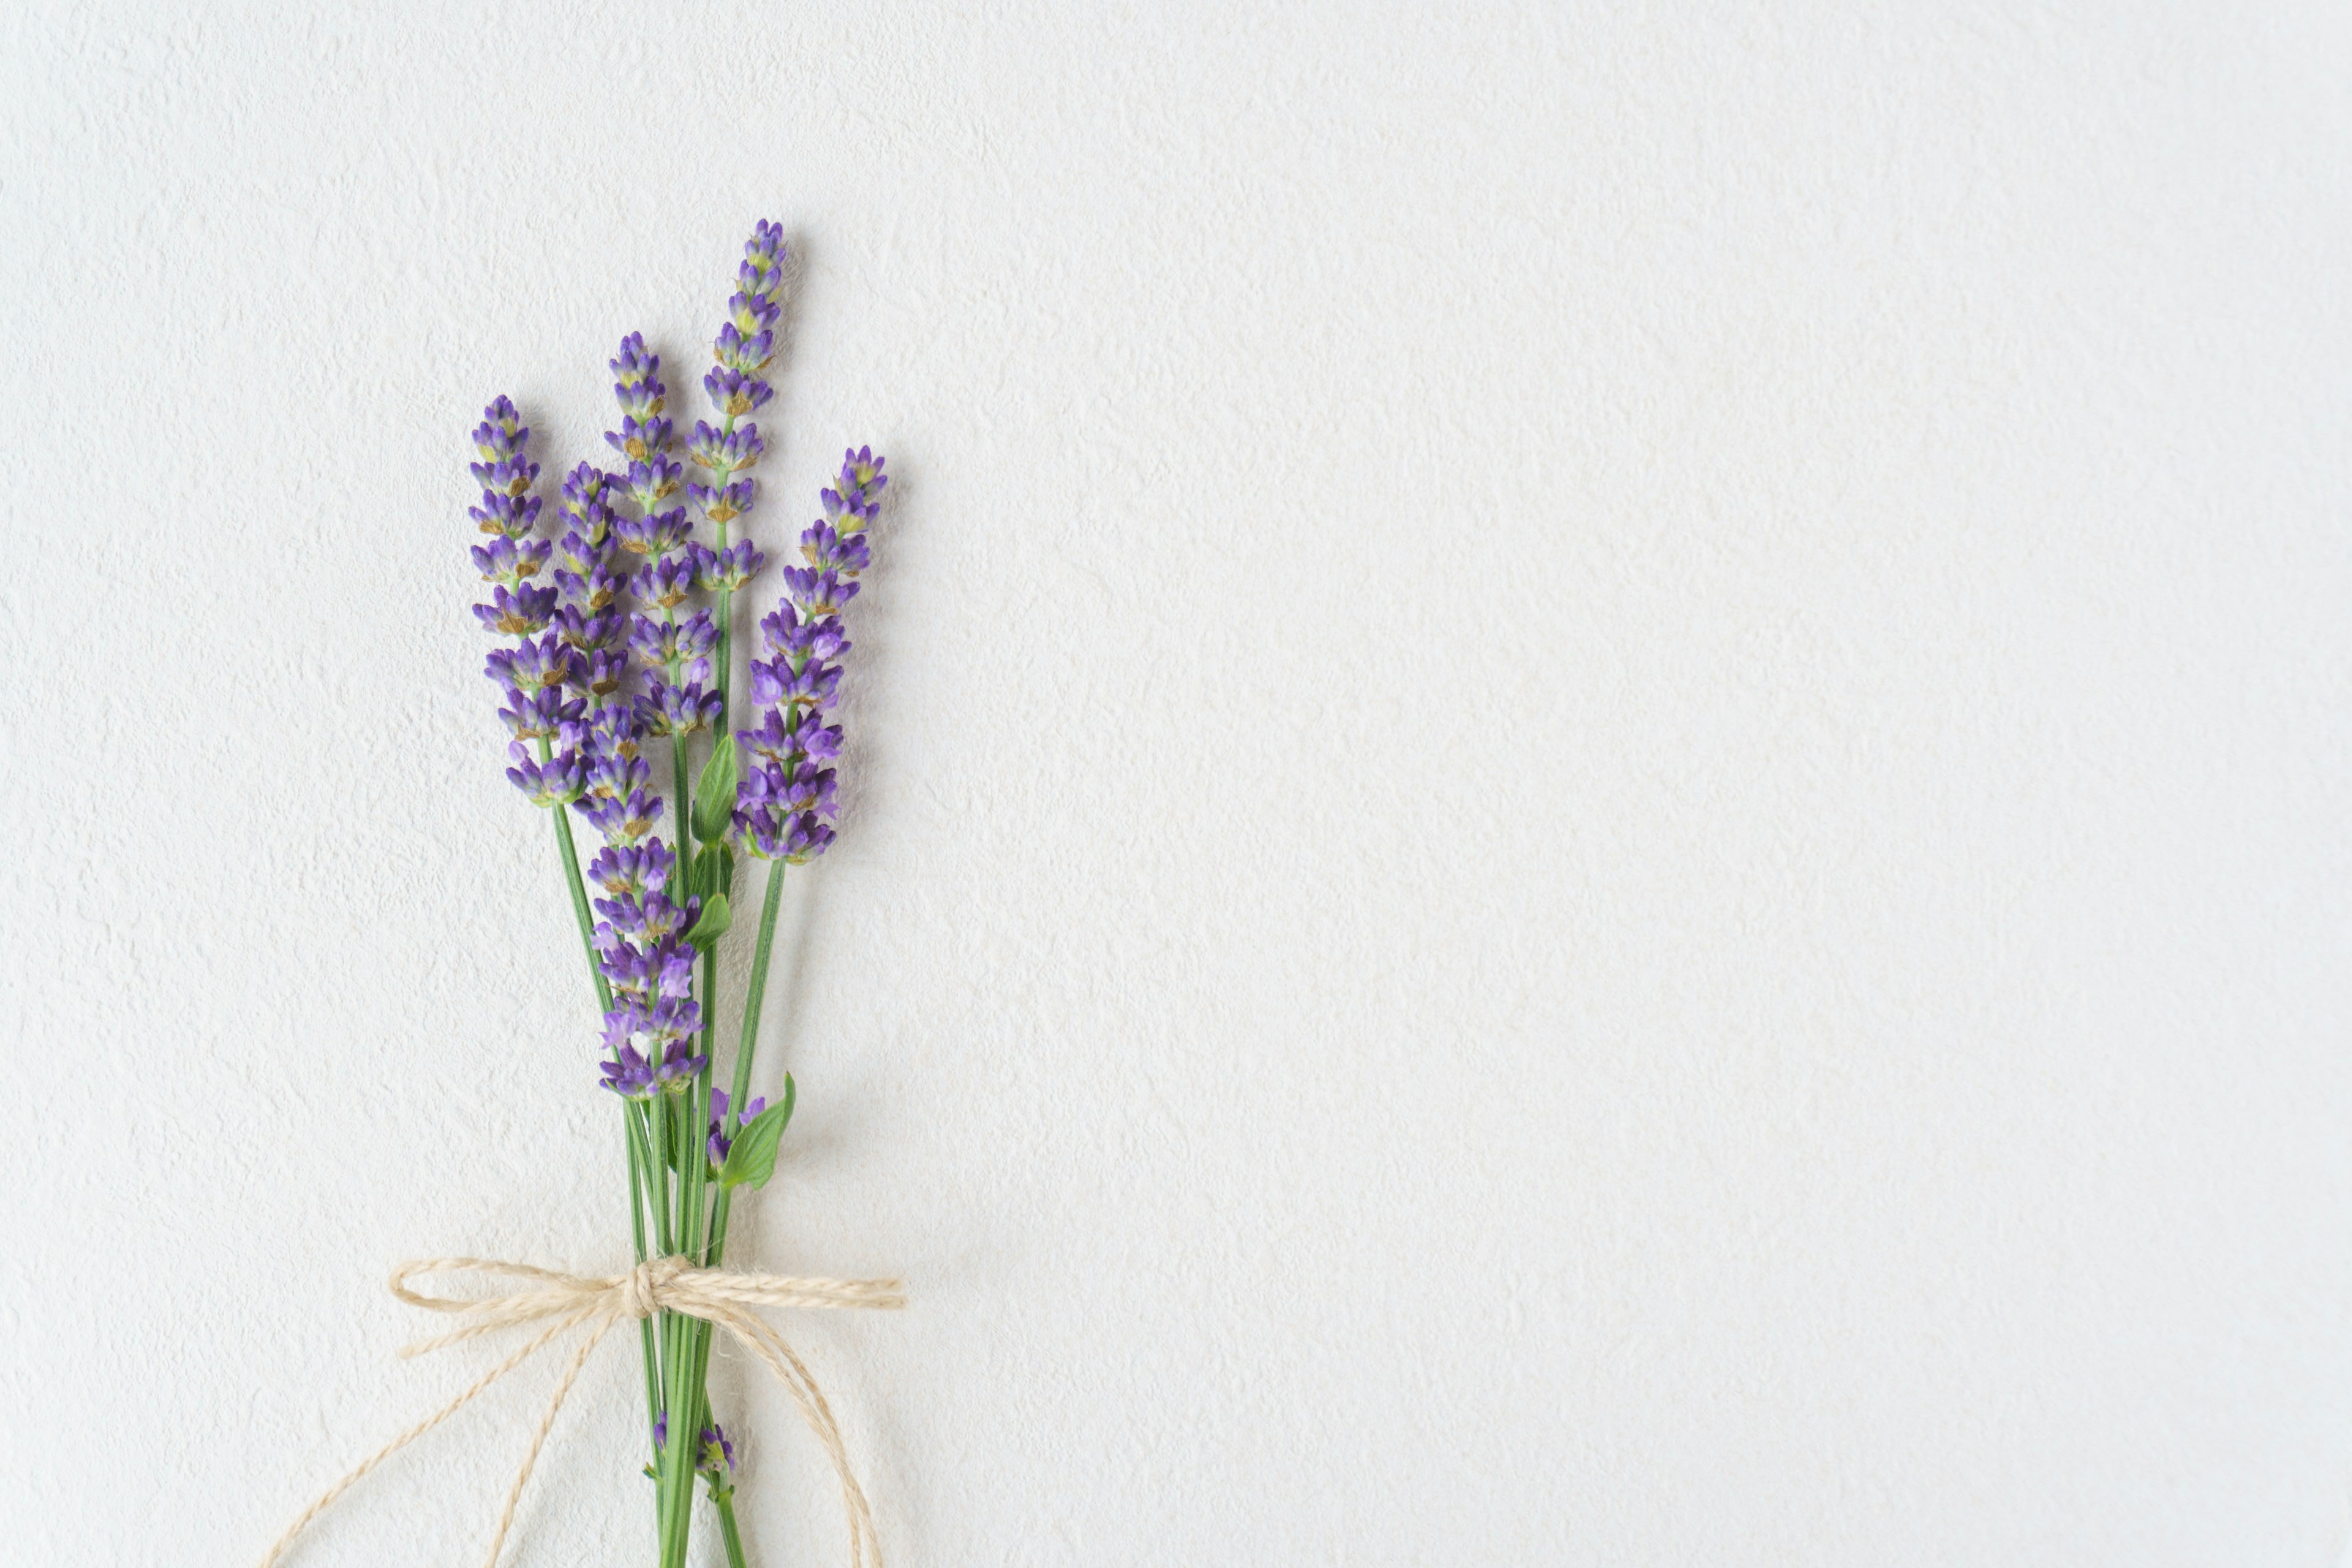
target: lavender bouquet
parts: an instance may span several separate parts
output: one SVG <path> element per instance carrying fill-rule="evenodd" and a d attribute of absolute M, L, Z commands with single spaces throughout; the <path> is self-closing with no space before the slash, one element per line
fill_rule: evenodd
<path fill-rule="evenodd" d="M 742 529 L 765 445 L 753 416 L 771 400 L 785 250 L 780 227 L 761 221 L 748 243 L 703 384 L 716 414 L 678 439 L 658 358 L 632 332 L 609 363 L 619 415 L 605 468 L 582 461 L 562 481 L 555 521 L 545 530 L 531 434 L 502 395 L 473 434 L 480 542 L 470 553 L 489 590 L 473 614 L 502 641 L 486 659 L 509 738 L 507 775 L 527 801 L 547 812 L 602 1021 L 601 1087 L 614 1097 L 627 1156 L 635 1271 L 604 1281 L 466 1258 L 403 1266 L 393 1289 L 411 1304 L 468 1315 L 467 1325 L 415 1351 L 523 1323 L 550 1326 L 474 1388 L 358 1468 L 286 1533 L 268 1562 L 352 1481 L 561 1332 L 582 1322 L 591 1327 L 532 1444 L 533 1458 L 573 1377 L 605 1329 L 634 1317 L 640 1332 L 647 1450 L 661 1568 L 685 1563 L 698 1478 L 713 1503 L 730 1565 L 746 1563 L 733 1510 L 734 1441 L 711 1411 L 705 1385 L 714 1331 L 728 1327 L 783 1379 L 835 1463 L 850 1516 L 852 1563 L 873 1557 L 871 1523 L 825 1403 L 803 1366 L 750 1306 L 898 1306 L 897 1282 L 788 1279 L 721 1271 L 736 1193 L 768 1181 L 794 1105 L 790 1074 L 772 1100 L 751 1093 L 755 1053 L 786 867 L 809 865 L 833 843 L 841 730 L 831 715 L 849 645 L 841 622 L 870 559 L 866 534 L 888 479 L 869 447 L 851 449 L 808 528 L 749 663 L 749 705 L 739 705 L 730 679 L 735 604 L 766 562 Z M 715 944 L 731 925 L 740 860 L 765 865 L 739 1041 L 722 1089 L 712 1079 L 722 978 Z M 413 1275 L 465 1269 L 531 1279 L 535 1289 L 503 1298 L 433 1298 L 404 1288 Z M 490 1550 L 493 1565 L 532 1461 L 527 1458 Z M 604 840 L 583 870 L 574 816 Z"/>

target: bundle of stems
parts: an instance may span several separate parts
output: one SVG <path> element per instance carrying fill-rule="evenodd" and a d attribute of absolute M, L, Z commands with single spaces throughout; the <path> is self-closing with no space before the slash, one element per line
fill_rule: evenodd
<path fill-rule="evenodd" d="M 809 864 L 831 844 L 840 729 L 829 720 L 848 647 L 840 621 L 869 559 L 866 532 L 887 479 L 869 448 L 852 449 L 800 542 L 803 563 L 783 570 L 784 597 L 761 623 L 763 655 L 746 661 L 756 721 L 739 731 L 731 675 L 735 602 L 765 559 L 750 540 L 730 537 L 754 500 L 751 471 L 766 448 L 751 415 L 770 400 L 785 256 L 780 229 L 761 222 L 750 240 L 704 384 L 719 415 L 680 441 L 668 417 L 659 361 L 633 332 L 610 363 L 622 419 L 606 439 L 622 462 L 610 471 L 582 462 L 561 486 L 559 540 L 542 536 L 530 437 L 509 398 L 495 399 L 475 434 L 482 501 L 471 513 L 488 540 L 472 552 L 492 596 L 475 611 L 487 628 L 517 640 L 491 652 L 487 672 L 504 694 L 512 782 L 550 816 L 603 1026 L 602 1085 L 618 1097 L 629 1171 L 632 1238 L 636 1258 L 676 1256 L 706 1268 L 723 1263 L 735 1193 L 767 1182 L 795 1099 L 790 1074 L 774 1103 L 749 1095 L 786 868 Z M 682 1568 L 698 1476 L 706 1483 L 733 1568 L 746 1562 L 734 1512 L 734 1441 L 710 1414 L 707 1383 L 712 1324 L 666 1311 L 641 1322 L 645 1394 L 660 1568 Z M 725 1089 L 711 1079 L 723 980 L 718 942 L 730 927 L 739 855 L 766 866 L 758 927 L 741 994 L 741 1031 Z M 685 506 L 666 507 L 682 486 L 679 447 L 708 480 L 683 485 L 712 534 L 698 541 Z M 583 868 L 570 819 L 574 814 L 600 831 L 605 845 Z M 650 755 L 665 750 L 671 819 L 665 837 Z"/>

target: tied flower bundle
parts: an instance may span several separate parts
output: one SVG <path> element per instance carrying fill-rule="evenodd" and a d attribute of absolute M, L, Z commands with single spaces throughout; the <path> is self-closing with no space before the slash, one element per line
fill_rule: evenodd
<path fill-rule="evenodd" d="M 713 1332 L 726 1326 L 783 1379 L 835 1464 L 849 1514 L 852 1563 L 879 1560 L 865 1500 L 850 1473 L 829 1409 L 798 1359 L 746 1306 L 898 1306 L 896 1282 L 793 1279 L 721 1272 L 735 1194 L 769 1180 L 795 1102 L 791 1074 L 772 1101 L 750 1092 L 785 868 L 812 863 L 834 842 L 842 731 L 832 716 L 850 644 L 841 620 L 871 559 L 866 535 L 888 478 L 869 447 L 848 450 L 760 629 L 742 710 L 730 678 L 735 604 L 767 562 L 740 528 L 756 498 L 752 472 L 768 448 L 752 416 L 770 401 L 786 256 L 780 227 L 762 221 L 749 242 L 703 383 L 716 414 L 682 438 L 670 417 L 660 358 L 632 332 L 609 363 L 619 414 L 604 466 L 582 461 L 563 479 L 549 527 L 530 431 L 507 396 L 492 401 L 475 432 L 475 565 L 488 587 L 474 616 L 502 641 L 486 659 L 509 738 L 507 775 L 526 801 L 548 813 L 603 1026 L 595 1081 L 617 1104 L 629 1174 L 634 1273 L 606 1281 L 467 1258 L 404 1265 L 393 1289 L 410 1304 L 472 1315 L 467 1326 L 415 1352 L 505 1326 L 553 1320 L 553 1326 L 449 1405 L 358 1468 L 286 1533 L 269 1561 L 352 1481 L 575 1322 L 592 1327 L 542 1422 L 489 1550 L 494 1565 L 533 1458 L 589 1349 L 616 1321 L 637 1320 L 659 1568 L 686 1562 L 698 1479 L 714 1505 L 730 1568 L 746 1563 L 734 1514 L 735 1440 L 710 1410 L 706 1385 Z M 731 925 L 739 868 L 765 868 L 738 1040 L 723 1089 L 713 1079 L 722 975 L 716 944 Z M 410 1274 L 472 1269 L 560 1283 L 491 1300 L 425 1297 L 404 1288 Z M 572 817 L 603 839 L 583 870 Z"/>

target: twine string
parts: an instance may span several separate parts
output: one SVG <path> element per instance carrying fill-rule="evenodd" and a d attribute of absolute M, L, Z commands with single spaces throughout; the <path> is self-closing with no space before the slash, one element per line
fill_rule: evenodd
<path fill-rule="evenodd" d="M 835 1469 L 848 1525 L 850 1568 L 882 1568 L 879 1545 L 866 1498 L 857 1484 L 832 1410 L 805 1365 L 772 1326 L 751 1309 L 898 1309 L 906 1304 L 898 1280 L 849 1280 L 730 1272 L 695 1268 L 685 1258 L 671 1256 L 642 1263 L 625 1275 L 603 1278 L 576 1276 L 519 1263 L 468 1258 L 415 1260 L 399 1265 L 391 1277 L 391 1292 L 407 1305 L 461 1317 L 459 1327 L 403 1348 L 404 1358 L 421 1355 L 501 1330 L 544 1324 L 541 1331 L 434 1414 L 405 1429 L 331 1486 L 273 1544 L 259 1568 L 274 1568 L 305 1529 L 377 1465 L 437 1426 L 565 1332 L 584 1324 L 590 1330 L 575 1350 L 536 1428 L 497 1522 L 484 1568 L 495 1568 L 526 1485 L 554 1421 L 592 1352 L 614 1325 L 667 1311 L 697 1318 L 727 1331 L 782 1382 Z M 409 1281 L 420 1276 L 469 1272 L 531 1282 L 531 1288 L 487 1298 L 440 1297 L 409 1289 Z"/>

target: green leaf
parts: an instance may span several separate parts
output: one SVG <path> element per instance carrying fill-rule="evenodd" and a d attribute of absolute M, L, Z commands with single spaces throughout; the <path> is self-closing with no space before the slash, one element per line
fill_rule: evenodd
<path fill-rule="evenodd" d="M 690 865 L 688 877 L 688 891 L 694 896 L 708 899 L 713 894 L 730 894 L 733 863 L 732 853 L 718 843 L 708 843 L 695 856 Z"/>
<path fill-rule="evenodd" d="M 722 893 L 713 893 L 704 900 L 698 918 L 687 934 L 688 941 L 699 951 L 708 952 L 731 925 L 731 913 L 727 897 Z"/>
<path fill-rule="evenodd" d="M 748 1185 L 756 1189 L 764 1184 L 772 1173 L 780 1138 L 792 1116 L 796 1092 L 793 1078 L 787 1073 L 781 1099 L 739 1130 L 717 1178 L 721 1186 Z"/>
<path fill-rule="evenodd" d="M 696 837 L 707 840 L 717 839 L 729 826 L 736 802 L 739 775 L 735 742 L 731 736 L 720 740 L 702 770 L 695 793 L 691 820 Z"/>

